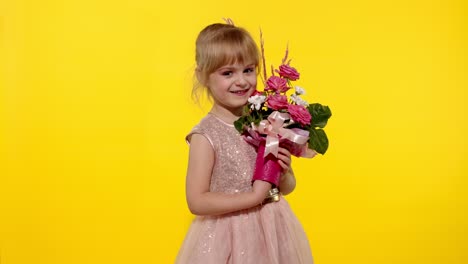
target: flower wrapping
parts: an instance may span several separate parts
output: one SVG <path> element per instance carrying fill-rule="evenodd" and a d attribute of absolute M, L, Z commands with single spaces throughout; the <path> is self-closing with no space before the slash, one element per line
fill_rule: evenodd
<path fill-rule="evenodd" d="M 278 162 L 278 159 L 272 155 L 264 156 L 265 150 L 265 141 L 263 140 L 260 144 L 257 150 L 257 156 L 256 160 L 254 173 L 252 181 L 259 180 L 270 182 L 274 187 L 279 185 L 280 178 L 281 174 L 281 167 Z"/>
<path fill-rule="evenodd" d="M 248 129 L 244 135 L 243 134 L 245 141 L 256 147 L 257 151 L 254 174 L 252 180 L 252 181 L 261 180 L 269 182 L 275 186 L 279 186 L 279 182 L 281 174 L 281 166 L 279 165 L 277 157 L 278 153 L 278 147 L 282 147 L 288 149 L 292 155 L 299 157 L 306 157 L 311 158 L 317 154 L 315 151 L 308 149 L 307 145 L 308 135 L 308 131 L 299 129 L 283 130 L 285 132 L 285 138 L 278 134 L 277 141 L 276 141 L 273 135 L 273 142 L 270 141 L 268 145 L 267 143 L 270 136 L 265 136 L 260 133 L 263 129 L 253 126 L 252 128 Z"/>

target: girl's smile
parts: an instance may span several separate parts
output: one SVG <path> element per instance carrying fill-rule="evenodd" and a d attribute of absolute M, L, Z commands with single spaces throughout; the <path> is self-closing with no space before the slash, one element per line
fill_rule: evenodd
<path fill-rule="evenodd" d="M 245 90 L 232 91 L 230 92 L 235 94 L 241 96 L 242 96 L 246 94 L 249 90 L 250 89 L 243 89 Z"/>

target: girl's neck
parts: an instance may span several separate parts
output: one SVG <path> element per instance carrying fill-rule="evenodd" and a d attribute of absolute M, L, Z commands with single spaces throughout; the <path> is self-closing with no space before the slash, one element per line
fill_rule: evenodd
<path fill-rule="evenodd" d="M 215 104 L 212 108 L 210 112 L 210 113 L 214 115 L 223 121 L 227 123 L 232 124 L 240 117 L 242 116 L 242 112 L 243 110 L 242 108 L 233 110 L 230 110 L 222 107 Z"/>

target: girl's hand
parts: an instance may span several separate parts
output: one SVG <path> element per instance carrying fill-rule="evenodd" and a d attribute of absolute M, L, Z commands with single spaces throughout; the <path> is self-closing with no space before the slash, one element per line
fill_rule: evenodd
<path fill-rule="evenodd" d="M 272 185 L 268 182 L 260 180 L 256 180 L 253 184 L 252 190 L 255 196 L 255 204 L 259 204 L 260 203 L 267 197 L 268 193 L 271 188 Z"/>
<path fill-rule="evenodd" d="M 278 162 L 282 169 L 283 174 L 284 174 L 289 171 L 289 170 L 291 166 L 291 154 L 287 149 L 280 147 L 279 146 L 278 153 Z"/>

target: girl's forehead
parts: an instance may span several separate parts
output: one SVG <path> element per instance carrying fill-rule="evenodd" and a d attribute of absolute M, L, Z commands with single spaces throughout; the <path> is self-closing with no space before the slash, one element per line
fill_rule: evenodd
<path fill-rule="evenodd" d="M 219 67 L 219 69 L 228 68 L 243 68 L 248 67 L 255 66 L 255 62 L 250 62 L 244 63 L 236 62 L 234 63 L 228 63 Z"/>

